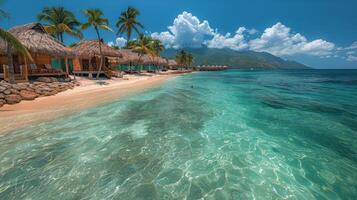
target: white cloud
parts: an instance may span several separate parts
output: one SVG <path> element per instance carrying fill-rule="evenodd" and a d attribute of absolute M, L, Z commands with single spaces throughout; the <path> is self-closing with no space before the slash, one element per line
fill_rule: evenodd
<path fill-rule="evenodd" d="M 248 35 L 253 35 L 259 32 L 255 29 L 248 29 L 244 27 L 240 27 L 234 34 L 229 33 L 223 34 L 211 28 L 208 21 L 202 21 L 197 17 L 188 12 L 184 12 L 176 17 L 172 25 L 168 27 L 168 31 L 151 33 L 151 36 L 162 41 L 166 48 L 200 47 L 205 44 L 210 48 L 229 48 L 235 50 L 241 50 L 248 49 L 256 51 L 263 51 L 271 53 L 278 56 L 284 56 L 300 54 L 311 55 L 323 57 L 333 56 L 334 51 L 337 49 L 333 43 L 322 39 L 318 39 L 310 41 L 300 33 L 293 33 L 290 28 L 279 22 L 271 27 L 265 29 L 261 36 L 250 41 Z M 357 48 L 357 42 L 356 42 L 348 48 Z"/>
<path fill-rule="evenodd" d="M 247 32 L 252 35 L 256 34 L 257 32 L 258 34 L 258 30 L 257 30 L 253 28 L 254 29 L 248 29 Z"/>
<path fill-rule="evenodd" d="M 200 47 L 208 38 L 212 38 L 214 34 L 214 30 L 210 27 L 209 22 L 205 20 L 201 22 L 197 17 L 192 15 L 192 14 L 187 12 L 183 12 L 183 13 L 177 16 L 174 21 L 172 26 L 168 27 L 169 31 L 158 33 L 152 33 L 152 37 L 162 40 L 166 47 L 178 48 L 187 47 Z"/>
<path fill-rule="evenodd" d="M 347 61 L 357 61 L 357 56 L 355 55 L 348 55 L 347 57 Z"/>
<path fill-rule="evenodd" d="M 227 35 L 222 35 L 218 33 L 214 33 L 214 37 L 210 40 L 206 41 L 205 44 L 210 48 L 219 48 L 217 49 L 227 48 L 235 50 L 240 50 L 245 49 L 249 46 L 248 45 L 245 41 L 244 34 L 244 32 L 248 30 L 244 27 L 240 27 L 232 37 L 230 33 L 225 34 Z"/>
<path fill-rule="evenodd" d="M 344 47 L 340 47 L 336 48 L 335 55 L 338 55 L 339 57 L 343 58 L 348 61 L 357 61 L 357 40 L 350 45 L 351 46 Z"/>
<path fill-rule="evenodd" d="M 357 41 L 356 41 L 352 43 L 349 47 L 345 48 L 347 50 L 352 50 L 357 49 Z"/>
<path fill-rule="evenodd" d="M 278 23 L 269 28 L 265 29 L 264 33 L 258 38 L 249 41 L 249 45 L 251 50 L 258 51 L 264 51 L 280 56 L 288 55 L 303 54 L 321 56 L 326 56 L 331 54 L 335 47 L 333 43 L 320 39 L 309 41 L 302 35 L 299 33 L 291 33 L 291 29 L 279 22 Z"/>
<path fill-rule="evenodd" d="M 117 46 L 121 48 L 125 46 L 127 41 L 126 39 L 122 37 L 117 37 L 119 38 L 116 38 L 115 42 L 112 41 L 107 43 L 109 44 L 107 45 L 112 46 Z"/>
<path fill-rule="evenodd" d="M 157 33 L 157 32 L 151 34 L 152 37 L 160 40 L 165 46 L 165 48 L 173 48 L 175 45 L 175 36 L 170 33 L 171 32 L 166 31 L 166 32 Z"/>

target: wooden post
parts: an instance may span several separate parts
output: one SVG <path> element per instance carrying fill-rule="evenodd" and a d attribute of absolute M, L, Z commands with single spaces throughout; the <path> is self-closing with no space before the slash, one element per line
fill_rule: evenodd
<path fill-rule="evenodd" d="M 69 75 L 69 70 L 68 61 L 68 57 L 65 57 L 65 62 L 66 72 L 66 76 L 68 79 Z"/>
<path fill-rule="evenodd" d="M 23 68 L 25 80 L 28 81 L 28 65 L 27 58 L 24 54 L 24 70 Z"/>

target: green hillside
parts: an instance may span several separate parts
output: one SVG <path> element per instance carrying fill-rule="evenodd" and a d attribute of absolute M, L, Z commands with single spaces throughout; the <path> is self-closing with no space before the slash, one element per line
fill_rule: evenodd
<path fill-rule="evenodd" d="M 194 49 L 183 49 L 193 54 L 194 58 L 194 66 L 203 65 L 225 65 L 231 68 L 273 68 L 296 69 L 303 69 L 310 68 L 298 62 L 292 61 L 288 61 L 273 55 L 265 52 L 243 51 L 236 51 L 228 49 L 221 49 L 199 48 Z M 169 58 L 173 58 L 177 51 L 178 50 L 172 49 L 168 49 L 163 52 L 162 56 Z"/>

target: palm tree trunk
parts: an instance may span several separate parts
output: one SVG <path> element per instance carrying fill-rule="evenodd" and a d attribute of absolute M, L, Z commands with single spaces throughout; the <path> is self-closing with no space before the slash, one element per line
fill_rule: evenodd
<path fill-rule="evenodd" d="M 15 75 L 13 61 L 13 57 L 11 51 L 11 46 L 8 42 L 7 46 L 7 50 L 8 66 L 8 70 L 9 82 L 13 84 L 14 82 L 15 84 Z"/>
<path fill-rule="evenodd" d="M 62 70 L 66 69 L 65 68 L 65 64 L 62 58 L 59 58 L 59 63 Z M 58 33 L 58 38 L 61 43 L 63 43 L 64 39 L 63 41 L 63 33 L 61 32 Z"/>
<path fill-rule="evenodd" d="M 130 41 L 131 35 L 131 31 L 128 30 L 127 35 L 127 41 L 126 46 L 127 48 Z"/>
<path fill-rule="evenodd" d="M 100 63 L 96 78 L 97 79 L 99 79 L 99 77 L 103 64 L 103 57 L 101 45 L 101 39 L 99 33 L 99 31 L 97 27 L 95 27 L 96 32 L 98 39 L 99 46 L 100 56 Z"/>
<path fill-rule="evenodd" d="M 141 62 L 142 54 L 140 54 L 139 57 L 139 62 L 138 62 L 140 66 L 139 67 L 139 73 L 140 75 L 141 71 L 143 64 Z"/>

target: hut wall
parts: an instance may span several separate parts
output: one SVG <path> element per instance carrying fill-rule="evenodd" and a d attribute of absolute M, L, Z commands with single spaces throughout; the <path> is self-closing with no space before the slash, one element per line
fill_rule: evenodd
<path fill-rule="evenodd" d="M 7 65 L 8 61 L 7 63 L 7 56 L 3 55 L 4 56 L 0 56 L 0 65 L 4 65 L 3 64 Z"/>
<path fill-rule="evenodd" d="M 73 70 L 76 71 L 80 71 L 81 69 L 81 64 L 79 58 L 74 58 L 73 61 Z"/>
<path fill-rule="evenodd" d="M 51 56 L 43 54 L 32 54 L 33 60 L 34 58 L 34 63 L 37 64 L 51 64 Z"/>

